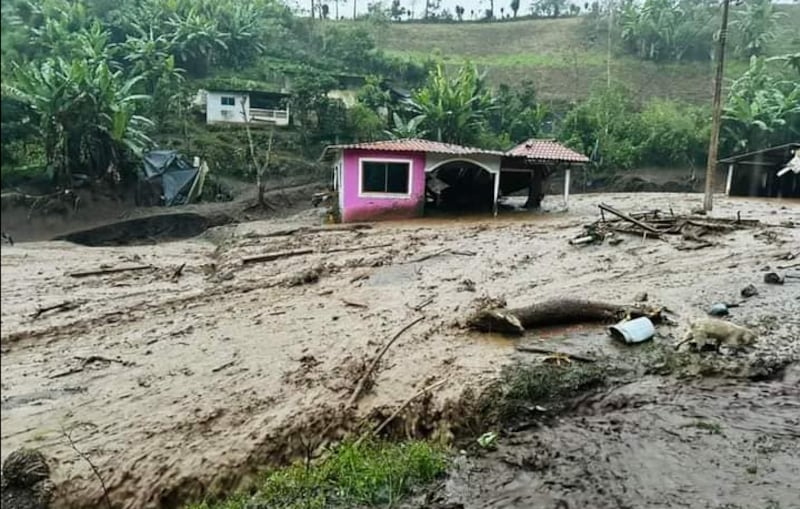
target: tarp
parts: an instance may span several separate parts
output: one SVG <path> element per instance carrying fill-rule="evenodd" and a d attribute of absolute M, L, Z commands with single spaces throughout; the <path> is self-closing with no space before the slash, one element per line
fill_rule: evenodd
<path fill-rule="evenodd" d="M 160 194 L 158 202 L 166 206 L 182 205 L 188 203 L 193 196 L 193 188 L 197 189 L 198 180 L 203 177 L 201 169 L 193 167 L 175 150 L 155 150 L 145 153 L 139 177 L 147 186 L 152 191 Z"/>

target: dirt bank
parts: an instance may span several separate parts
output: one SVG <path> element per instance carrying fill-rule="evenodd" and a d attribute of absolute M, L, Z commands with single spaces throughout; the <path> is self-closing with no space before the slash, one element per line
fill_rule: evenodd
<path fill-rule="evenodd" d="M 76 447 L 93 459 L 118 507 L 177 507 L 183 500 L 240 486 L 256 466 L 310 453 L 324 430 L 331 438 L 358 421 L 343 408 L 366 365 L 384 340 L 420 315 L 425 317 L 394 344 L 379 367 L 374 386 L 358 403 L 357 416 L 383 416 L 422 387 L 447 377 L 428 407 L 414 409 L 420 419 L 408 421 L 407 432 L 424 434 L 446 427 L 456 416 L 441 411 L 444 402 L 457 399 L 465 387 L 480 387 L 516 355 L 510 339 L 464 332 L 455 323 L 479 296 L 505 297 L 511 306 L 551 297 L 582 297 L 628 302 L 641 290 L 679 315 L 680 322 L 702 315 L 711 302 L 740 300 L 740 288 L 753 283 L 760 293 L 733 309 L 731 320 L 757 328 L 763 337 L 753 354 L 799 358 L 798 279 L 778 286 L 763 284 L 764 268 L 798 263 L 778 259 L 800 245 L 800 229 L 788 227 L 736 231 L 719 238 L 720 244 L 697 251 L 677 251 L 673 242 L 627 238 L 622 244 L 573 247 L 566 242 L 597 216 L 596 204 L 603 201 L 628 210 L 659 208 L 685 212 L 700 203 L 700 195 L 624 194 L 577 196 L 568 213 L 426 220 L 379 224 L 368 230 L 266 235 L 320 222 L 319 210 L 285 219 L 216 227 L 194 239 L 147 246 L 89 248 L 59 241 L 22 244 L 2 248 L 2 456 L 20 446 L 36 447 L 52 458 L 58 507 L 95 507 L 102 495 L 98 482 L 64 437 L 70 431 Z M 719 198 L 715 214 L 760 219 L 773 225 L 800 225 L 800 203 Z M 631 350 L 611 343 L 600 328 L 587 331 L 558 331 L 544 337 L 555 346 L 596 354 L 632 355 Z M 313 252 L 242 266 L 242 256 L 305 249 Z M 147 269 L 74 279 L 68 273 L 133 265 L 152 265 Z M 683 328 L 661 328 L 656 342 L 670 342 Z M 38 310 L 66 302 L 72 305 L 36 314 Z M 430 300 L 419 312 L 412 308 Z"/>

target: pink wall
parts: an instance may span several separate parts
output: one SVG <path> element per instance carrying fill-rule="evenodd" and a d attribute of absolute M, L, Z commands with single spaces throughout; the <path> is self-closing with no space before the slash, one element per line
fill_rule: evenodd
<path fill-rule="evenodd" d="M 425 153 L 352 150 L 344 150 L 343 183 L 342 187 L 343 197 L 342 222 L 372 221 L 386 219 L 410 218 L 422 215 L 424 208 L 425 180 Z M 410 195 L 402 198 L 394 197 L 359 196 L 359 178 L 360 166 L 359 160 L 363 158 L 376 159 L 403 159 L 412 161 L 411 170 Z"/>

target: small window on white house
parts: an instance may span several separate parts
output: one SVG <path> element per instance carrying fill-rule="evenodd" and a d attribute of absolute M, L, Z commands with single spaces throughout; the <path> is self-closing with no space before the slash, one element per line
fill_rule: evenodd
<path fill-rule="evenodd" d="M 361 193 L 409 194 L 410 169 L 410 164 L 407 162 L 389 162 L 363 161 L 361 167 Z"/>
<path fill-rule="evenodd" d="M 221 99 L 221 105 L 224 106 L 235 106 L 235 97 L 229 96 L 222 96 Z"/>

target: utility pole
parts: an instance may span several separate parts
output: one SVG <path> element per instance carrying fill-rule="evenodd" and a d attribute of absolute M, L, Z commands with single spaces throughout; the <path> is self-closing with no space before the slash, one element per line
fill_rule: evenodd
<path fill-rule="evenodd" d="M 608 24 L 607 47 L 607 88 L 611 88 L 611 71 L 612 43 L 613 18 L 614 14 L 614 10 L 613 1 L 609 0 L 608 5 L 609 12 L 608 13 Z"/>
<path fill-rule="evenodd" d="M 714 81 L 714 89 L 712 111 L 712 116 L 711 135 L 708 154 L 707 167 L 705 185 L 705 192 L 703 208 L 706 212 L 711 211 L 713 207 L 713 186 L 718 154 L 719 139 L 721 119 L 721 114 L 722 84 L 724 72 L 724 56 L 727 33 L 729 6 L 730 0 L 723 0 L 723 4 L 722 23 L 716 53 L 716 69 Z"/>

